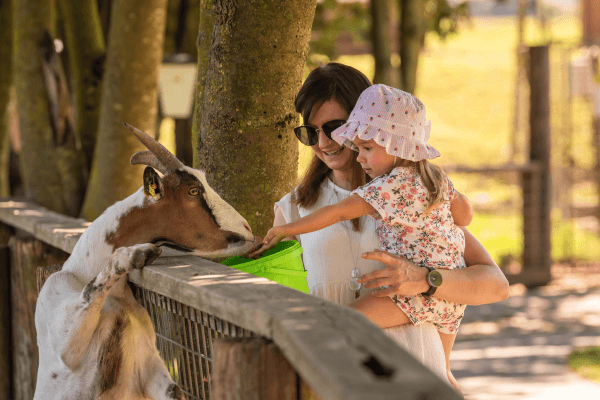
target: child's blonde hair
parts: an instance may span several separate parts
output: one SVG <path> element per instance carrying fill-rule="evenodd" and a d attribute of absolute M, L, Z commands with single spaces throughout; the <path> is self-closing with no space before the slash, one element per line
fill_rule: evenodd
<path fill-rule="evenodd" d="M 444 202 L 448 191 L 447 182 L 442 168 L 432 163 L 425 159 L 418 161 L 412 161 L 403 159 L 399 159 L 400 161 L 397 166 L 408 167 L 413 167 L 419 175 L 424 185 L 428 191 L 430 200 L 427 207 L 427 211 L 428 211 L 435 206 Z"/>

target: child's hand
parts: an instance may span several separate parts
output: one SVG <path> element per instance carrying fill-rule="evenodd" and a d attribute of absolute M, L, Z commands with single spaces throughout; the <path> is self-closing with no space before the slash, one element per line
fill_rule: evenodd
<path fill-rule="evenodd" d="M 279 225 L 278 227 L 274 227 L 269 230 L 263 241 L 263 246 L 249 254 L 250 259 L 261 255 L 268 250 L 274 247 L 283 239 L 288 236 L 283 232 L 283 230 Z"/>

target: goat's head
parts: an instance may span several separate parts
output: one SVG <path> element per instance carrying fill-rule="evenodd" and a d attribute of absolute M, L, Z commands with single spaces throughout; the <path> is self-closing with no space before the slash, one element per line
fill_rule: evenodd
<path fill-rule="evenodd" d="M 149 242 L 191 252 L 196 255 L 207 258 L 219 258 L 246 254 L 256 245 L 255 238 L 246 220 L 231 206 L 227 203 L 208 185 L 204 172 L 187 167 L 163 146 L 150 136 L 128 124 L 124 125 L 150 150 L 136 153 L 131 158 L 130 163 L 147 165 L 143 177 L 144 186 L 143 191 L 147 198 L 144 209 L 134 209 L 119 222 L 126 233 L 128 224 L 133 231 L 142 220 L 146 225 L 145 239 Z"/>

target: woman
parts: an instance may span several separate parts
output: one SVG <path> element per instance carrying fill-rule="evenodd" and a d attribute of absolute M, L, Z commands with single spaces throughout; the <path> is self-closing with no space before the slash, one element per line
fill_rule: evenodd
<path fill-rule="evenodd" d="M 315 155 L 301 184 L 275 204 L 275 217 L 273 226 L 279 226 L 304 216 L 321 207 L 335 203 L 349 195 L 352 190 L 366 183 L 368 178 L 356 160 L 357 153 L 331 140 L 331 132 L 345 122 L 363 90 L 372 84 L 359 70 L 337 63 L 330 63 L 312 70 L 296 97 L 296 111 L 302 114 L 305 125 L 294 129 L 298 139 L 304 144 L 310 146 Z M 426 292 L 429 288 L 426 278 L 428 271 L 395 256 L 374 250 L 381 246 L 375 232 L 374 218 L 363 217 L 350 223 L 339 223 L 317 232 L 288 238 L 298 240 L 303 248 L 303 259 L 311 294 L 346 306 L 369 288 L 390 285 L 377 296 L 390 293 L 408 295 Z M 500 301 L 507 297 L 508 285 L 504 276 L 480 243 L 464 228 L 466 242 L 465 253 L 466 268 L 459 270 L 443 270 L 443 283 L 433 295 L 438 298 L 470 305 Z M 386 333 L 445 381 L 447 373 L 442 346 L 436 330 L 430 323 L 417 326 L 407 325 L 386 329 Z"/>

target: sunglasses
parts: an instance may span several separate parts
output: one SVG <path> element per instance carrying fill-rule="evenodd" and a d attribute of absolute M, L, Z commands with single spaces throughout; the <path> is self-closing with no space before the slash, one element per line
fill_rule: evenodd
<path fill-rule="evenodd" d="M 332 139 L 331 135 L 333 131 L 345 124 L 347 120 L 332 120 L 322 124 L 321 129 L 306 125 L 294 128 L 294 132 L 298 139 L 301 143 L 307 146 L 315 146 L 318 142 L 318 135 L 319 129 L 325 134 L 327 138 Z"/>

